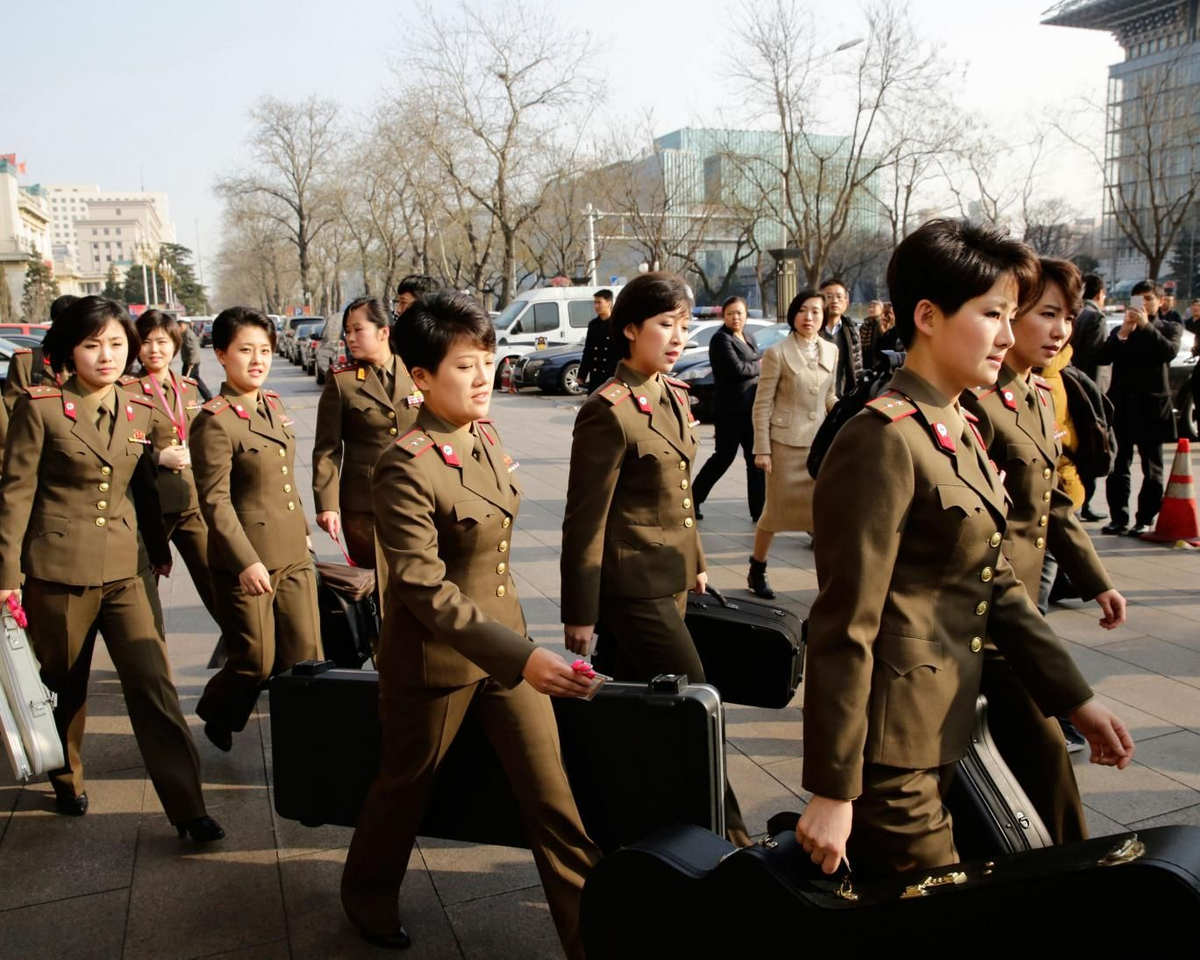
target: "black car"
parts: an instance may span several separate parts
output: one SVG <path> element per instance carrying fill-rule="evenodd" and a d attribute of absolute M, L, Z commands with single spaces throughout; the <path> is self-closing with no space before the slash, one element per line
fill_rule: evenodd
<path fill-rule="evenodd" d="M 583 343 L 534 351 L 518 359 L 514 365 L 512 377 L 515 388 L 537 387 L 544 393 L 563 393 L 571 395 L 583 395 L 587 390 L 579 380 L 578 373 L 583 351 Z"/>
<path fill-rule="evenodd" d="M 673 376 L 688 383 L 693 414 L 702 421 L 711 422 L 715 412 L 713 408 L 715 387 L 708 350 L 686 351 L 676 364 L 672 372 Z M 791 329 L 787 323 L 778 323 L 766 327 L 754 328 L 753 333 L 760 359 L 766 350 L 789 334 Z"/>

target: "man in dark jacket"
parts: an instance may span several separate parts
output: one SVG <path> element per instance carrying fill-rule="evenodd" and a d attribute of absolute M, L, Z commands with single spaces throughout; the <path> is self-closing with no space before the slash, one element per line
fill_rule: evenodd
<path fill-rule="evenodd" d="M 844 315 L 849 306 L 849 298 L 846 284 L 839 278 L 834 277 L 825 280 L 820 287 L 820 292 L 826 297 L 825 314 L 825 325 L 819 334 L 838 348 L 837 391 L 840 398 L 853 390 L 863 369 L 862 349 L 859 333 L 850 319 Z"/>
<path fill-rule="evenodd" d="M 212 393 L 201 378 L 200 367 L 202 358 L 200 341 L 191 321 L 181 318 L 182 337 L 181 354 L 182 372 L 184 376 L 192 378 L 196 381 L 198 389 L 205 401 L 212 399 Z"/>
<path fill-rule="evenodd" d="M 757 345 L 751 333 L 746 329 L 747 309 L 745 301 L 739 297 L 732 297 L 724 302 L 722 312 L 724 325 L 711 338 L 709 350 L 715 388 L 714 408 L 715 450 L 694 480 L 693 491 L 697 519 L 703 519 L 700 507 L 712 489 L 733 462 L 740 446 L 746 463 L 748 507 L 752 520 L 757 522 L 765 501 L 765 474 L 754 464 L 752 411 L 761 369 Z"/>
<path fill-rule="evenodd" d="M 1181 347 L 1182 325 L 1159 318 L 1161 288 L 1153 281 L 1142 281 L 1134 286 L 1123 324 L 1108 337 L 1099 360 L 1112 363 L 1112 384 L 1108 393 L 1115 407 L 1114 425 L 1118 446 L 1116 462 L 1106 485 L 1111 521 L 1101 532 L 1139 536 L 1148 530 L 1160 508 L 1163 495 L 1163 465 L 1162 444 L 1176 438 L 1173 405 L 1169 387 L 1168 366 Z M 1138 498 L 1134 527 L 1128 527 L 1131 466 L 1135 447 L 1142 461 L 1143 481 Z"/>
<path fill-rule="evenodd" d="M 588 324 L 584 348 L 578 373 L 578 381 L 585 384 L 589 394 L 598 389 L 612 377 L 620 357 L 612 347 L 609 328 L 609 318 L 612 312 L 613 296 L 611 290 L 603 289 L 594 293 L 593 300 L 596 315 Z"/>
<path fill-rule="evenodd" d="M 1108 337 L 1108 329 L 1105 312 L 1106 292 L 1103 278 L 1093 273 L 1084 276 L 1084 306 L 1075 321 L 1070 343 L 1072 350 L 1071 364 L 1093 381 L 1103 390 L 1107 388 L 1111 370 L 1107 364 L 1101 368 L 1100 356 Z M 1096 477 L 1080 474 L 1086 494 L 1080 515 L 1085 521 L 1096 521 L 1106 519 L 1108 514 L 1092 510 L 1091 501 L 1095 493 Z"/>

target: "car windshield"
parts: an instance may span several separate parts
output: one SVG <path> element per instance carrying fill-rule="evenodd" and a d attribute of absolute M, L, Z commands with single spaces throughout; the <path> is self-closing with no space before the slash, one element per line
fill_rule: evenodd
<path fill-rule="evenodd" d="M 771 346 L 781 341 L 792 331 L 787 323 L 778 323 L 767 327 L 754 329 L 754 337 L 761 353 Z"/>
<path fill-rule="evenodd" d="M 509 304 L 498 316 L 494 318 L 494 326 L 497 331 L 506 331 L 511 325 L 514 320 L 528 305 L 528 301 L 518 299 Z"/>
<path fill-rule="evenodd" d="M 706 327 L 688 338 L 688 347 L 703 347 L 708 346 L 713 336 L 724 324 L 718 324 L 718 325 Z"/>
<path fill-rule="evenodd" d="M 10 359 L 15 351 L 19 349 L 17 345 L 6 339 L 0 337 L 0 359 Z"/>

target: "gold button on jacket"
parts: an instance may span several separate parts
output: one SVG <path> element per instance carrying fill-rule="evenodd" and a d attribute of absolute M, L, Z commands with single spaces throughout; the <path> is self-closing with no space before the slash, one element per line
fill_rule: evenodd
<path fill-rule="evenodd" d="M 280 456 L 287 467 L 294 466 L 295 440 L 290 420 L 277 393 L 262 391 L 264 402 L 270 405 L 269 419 L 259 412 L 254 398 L 240 398 L 231 394 L 223 383 L 221 393 L 205 404 L 192 427 L 191 440 L 194 475 L 203 514 L 209 528 L 209 560 L 213 567 L 236 575 L 258 561 L 272 571 L 301 562 L 308 556 L 306 541 L 308 530 L 302 511 L 289 506 L 289 499 L 282 489 Z"/>
<path fill-rule="evenodd" d="M 1055 438 L 1055 415 L 1048 385 L 1034 374 L 1027 382 L 1006 365 L 1001 370 L 996 387 L 962 394 L 962 403 L 980 417 L 979 427 L 988 448 L 988 455 L 1005 473 L 1004 483 L 1011 500 L 1003 550 L 1018 577 L 1036 597 L 1045 553 L 1037 540 L 1044 526 L 1049 549 L 1086 600 L 1112 588 L 1112 583 L 1095 552 L 1091 539 L 1076 516 L 1069 496 L 1057 486 L 1056 466 L 1062 454 L 1061 442 Z"/>
<path fill-rule="evenodd" d="M 926 771 L 961 758 L 969 741 L 985 658 L 971 653 L 970 638 L 992 635 L 1038 706 L 1050 717 L 1078 706 L 1092 694 L 1066 649 L 1036 610 L 1000 549 L 990 545 L 993 532 L 1005 530 L 1006 495 L 999 478 L 953 402 L 904 367 L 891 380 L 892 389 L 843 426 L 816 483 L 814 511 L 819 593 L 811 612 L 804 710 L 805 730 L 804 786 L 818 795 L 851 800 L 863 792 L 863 762 Z M 982 583 L 978 572 L 986 565 L 994 568 L 991 582 Z M 871 510 L 844 510 L 845 503 L 869 503 Z M 951 443 L 937 442 L 939 422 Z"/>
<path fill-rule="evenodd" d="M 5 473 L 0 488 L 0 588 L 19 588 L 22 575 L 73 586 L 96 586 L 137 575 L 139 525 L 152 562 L 160 565 L 170 561 L 148 438 L 154 409 L 144 401 L 115 389 L 115 423 L 111 436 L 102 438 L 94 423 L 94 417 L 72 379 L 57 388 L 50 377 L 46 385 L 27 388 L 14 406 L 7 438 Z M 96 492 L 100 483 L 109 483 L 105 508 L 99 507 Z"/>
<path fill-rule="evenodd" d="M 376 657 L 383 692 L 398 686 L 461 687 L 489 676 L 508 687 L 515 686 L 532 649 L 517 592 L 508 575 L 499 576 L 497 549 L 507 535 L 504 520 L 518 514 L 521 492 L 508 468 L 495 424 L 488 421 L 476 421 L 484 453 L 479 461 L 472 456 L 473 438 L 467 427 L 456 431 L 427 409 L 421 409 L 413 429 L 388 446 L 377 463 L 372 476 L 376 534 L 387 571 L 386 615 Z"/>
<path fill-rule="evenodd" d="M 313 451 L 313 488 L 316 511 L 370 512 L 372 470 L 381 453 L 393 443 L 397 434 L 409 431 L 415 422 L 419 405 L 410 405 L 407 401 L 414 389 L 412 378 L 399 357 L 395 357 L 393 387 L 390 396 L 371 366 L 363 364 L 364 378 L 358 379 L 359 365 L 352 362 L 330 370 L 318 404 Z"/>
<path fill-rule="evenodd" d="M 685 387 L 668 378 L 647 378 L 621 362 L 609 384 L 592 394 L 579 410 L 574 429 L 563 532 L 561 617 L 569 624 L 597 623 L 601 596 L 651 599 L 670 596 L 693 587 L 697 574 L 707 569 L 692 509 L 684 507 L 678 491 L 686 486 L 699 446 L 692 426 Z"/>
<path fill-rule="evenodd" d="M 121 387 L 126 392 L 150 402 L 155 411 L 150 438 L 156 451 L 179 444 L 179 438 L 174 425 L 163 409 L 163 402 L 155 391 L 149 375 L 139 378 L 131 376 L 122 378 Z M 182 514 L 199 506 L 192 470 L 159 470 L 157 474 L 160 500 L 164 514 Z M 179 409 L 176 403 L 176 384 L 180 389 L 179 399 L 188 428 L 186 435 L 190 433 L 190 425 L 200 410 L 201 402 L 196 380 L 174 376 L 168 379 L 158 381 L 173 417 Z"/>

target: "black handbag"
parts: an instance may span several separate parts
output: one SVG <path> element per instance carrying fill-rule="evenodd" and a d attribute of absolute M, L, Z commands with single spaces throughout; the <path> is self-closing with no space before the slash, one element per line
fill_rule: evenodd
<path fill-rule="evenodd" d="M 374 571 L 332 562 L 316 561 L 314 565 L 317 579 L 317 596 L 322 642 L 326 658 L 334 661 L 339 668 L 360 669 L 372 656 L 380 628 L 379 607 L 376 596 L 376 577 Z"/>

